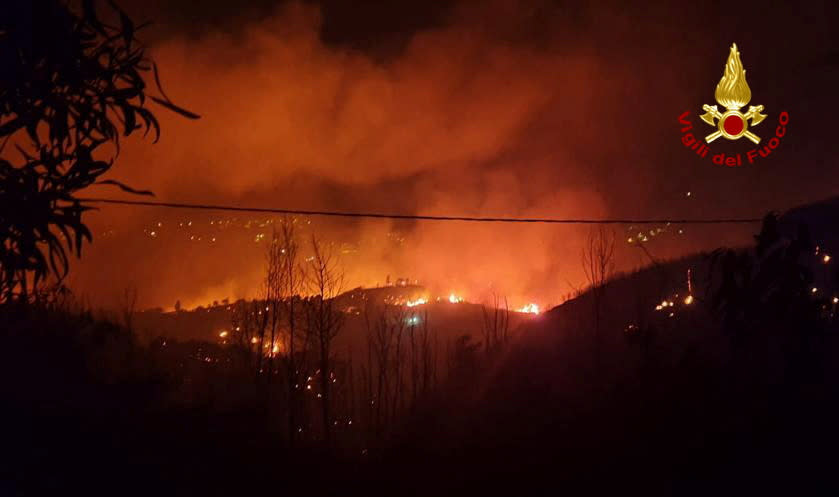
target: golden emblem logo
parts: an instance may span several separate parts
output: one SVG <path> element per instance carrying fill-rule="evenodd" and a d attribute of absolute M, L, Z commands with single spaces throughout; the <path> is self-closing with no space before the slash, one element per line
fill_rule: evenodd
<path fill-rule="evenodd" d="M 764 109 L 764 105 L 750 106 L 745 114 L 741 113 L 740 109 L 750 102 L 751 96 L 751 91 L 746 80 L 746 72 L 740 59 L 740 55 L 735 42 L 731 47 L 729 55 L 722 78 L 716 87 L 715 100 L 727 110 L 721 114 L 717 106 L 703 105 L 703 110 L 707 112 L 699 117 L 711 126 L 719 127 L 717 131 L 706 136 L 705 141 L 709 144 L 721 136 L 734 141 L 744 136 L 756 144 L 760 143 L 760 138 L 749 130 L 749 120 L 752 126 L 756 126 L 768 116 L 761 113 Z"/>
<path fill-rule="evenodd" d="M 694 127 L 688 119 L 691 113 L 687 111 L 679 116 L 679 122 L 682 126 L 682 143 L 702 158 L 708 157 L 710 149 L 709 144 L 722 137 L 732 141 L 745 137 L 756 145 L 760 144 L 761 138 L 749 129 L 763 122 L 767 115 L 763 113 L 765 105 L 751 105 L 745 113 L 741 111 L 751 100 L 751 90 L 746 79 L 746 71 L 742 63 L 737 45 L 733 42 L 724 68 L 723 75 L 716 87 L 714 96 L 718 105 L 703 104 L 702 109 L 705 113 L 698 116 L 702 121 L 717 129 L 702 140 L 689 132 Z M 780 138 L 785 135 L 789 117 L 788 112 L 781 112 L 778 117 L 778 124 L 773 135 L 764 146 L 747 151 L 745 155 L 748 163 L 754 163 L 756 159 L 769 156 L 780 144 Z M 712 156 L 712 161 L 716 164 L 732 167 L 741 166 L 744 161 L 740 153 L 730 154 L 724 152 Z"/>

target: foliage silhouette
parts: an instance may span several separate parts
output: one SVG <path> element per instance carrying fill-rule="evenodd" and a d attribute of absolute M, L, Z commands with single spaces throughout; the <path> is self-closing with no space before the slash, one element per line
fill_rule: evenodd
<path fill-rule="evenodd" d="M 805 260 L 815 249 L 806 225 L 799 226 L 796 235 L 787 239 L 781 235 L 776 214 L 770 213 L 764 219 L 760 233 L 755 236 L 756 244 L 753 252 L 730 249 L 721 249 L 712 254 L 711 272 L 719 270 L 720 282 L 711 293 L 711 304 L 721 313 L 725 330 L 740 338 L 759 329 L 773 329 L 782 324 L 794 325 L 795 329 L 808 329 L 819 320 L 822 308 L 827 302 L 822 298 L 814 295 L 814 273 Z"/>
<path fill-rule="evenodd" d="M 78 192 L 94 184 L 115 186 L 129 193 L 151 195 L 148 191 L 135 190 L 116 180 L 99 180 L 113 165 L 114 157 L 119 153 L 120 135 L 128 136 L 136 130 L 153 131 L 156 142 L 160 133 L 158 120 L 146 105 L 147 99 L 188 118 L 199 117 L 173 104 L 161 89 L 157 69 L 135 37 L 138 28 L 127 15 L 114 4 L 109 3 L 119 21 L 116 26 L 99 18 L 92 0 L 83 0 L 80 13 L 59 0 L 13 0 L 0 20 L 0 143 L 0 301 L 23 300 L 52 274 L 58 284 L 70 270 L 67 252 L 80 256 L 84 240 L 92 241 L 92 234 L 82 219 L 83 212 L 93 209 L 76 196 Z M 161 97 L 149 95 L 144 77 L 151 71 Z M 5 152 L 11 141 L 23 163 L 13 164 L 10 152 Z M 105 144 L 113 145 L 111 157 L 103 150 Z"/>

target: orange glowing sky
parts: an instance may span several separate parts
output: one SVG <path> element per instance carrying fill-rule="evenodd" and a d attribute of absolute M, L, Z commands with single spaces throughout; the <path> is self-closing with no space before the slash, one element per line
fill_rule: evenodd
<path fill-rule="evenodd" d="M 456 2 L 440 20 L 402 35 L 385 54 L 324 40 L 324 26 L 333 21 L 316 3 L 284 2 L 263 16 L 236 21 L 234 30 L 207 25 L 198 34 L 179 29 L 162 3 L 149 12 L 163 22 L 147 34 L 168 95 L 203 118 L 194 122 L 160 111 L 161 142 L 126 140 L 111 175 L 137 188 L 152 189 L 159 199 L 261 206 L 410 213 L 553 217 L 754 215 L 832 193 L 817 178 L 781 177 L 794 154 L 808 152 L 802 141 L 791 135 L 783 145 L 791 150 L 763 168 L 733 172 L 696 161 L 682 149 L 675 120 L 681 112 L 709 103 L 730 43 L 729 32 L 745 21 L 731 20 L 731 27 L 695 26 L 696 7 L 655 11 L 645 16 L 613 6 L 565 11 L 548 2 Z M 347 287 L 383 283 L 387 276 L 416 278 L 444 296 L 454 290 L 475 301 L 492 291 L 510 296 L 512 305 L 557 303 L 574 288 L 584 284 L 579 258 L 587 228 L 330 220 L 314 218 L 307 228 L 330 240 L 359 248 L 345 256 Z M 137 287 L 141 306 L 200 305 L 212 300 L 254 295 L 260 281 L 262 245 L 253 239 L 260 230 L 219 232 L 215 243 L 189 241 L 199 231 L 176 228 L 187 219 L 211 231 L 210 222 L 234 217 L 226 215 L 108 206 L 90 216 L 96 241 L 74 267 L 70 284 L 93 302 L 114 305 L 126 286 Z M 801 103 L 769 83 L 787 74 L 761 46 L 774 25 L 769 24 L 739 42 L 753 94 L 774 116 L 783 104 L 792 114 Z M 748 228 L 693 229 L 680 236 L 672 230 L 649 248 L 660 258 L 746 240 Z M 625 243 L 626 227 L 617 227 L 619 269 L 630 269 L 646 262 L 644 254 Z M 160 236 L 150 237 L 142 231 L 161 222 Z M 143 8 L 129 5 L 129 12 L 142 19 Z M 394 232 L 406 240 L 394 246 Z"/>

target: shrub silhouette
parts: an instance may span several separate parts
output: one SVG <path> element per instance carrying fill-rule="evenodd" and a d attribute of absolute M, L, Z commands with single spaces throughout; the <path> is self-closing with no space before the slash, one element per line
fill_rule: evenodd
<path fill-rule="evenodd" d="M 712 304 L 722 315 L 725 329 L 735 335 L 747 335 L 758 329 L 776 328 L 783 323 L 812 324 L 818 321 L 821 299 L 813 297 L 813 272 L 806 262 L 806 258 L 815 249 L 805 225 L 799 226 L 797 234 L 789 239 L 783 237 L 779 231 L 777 215 L 771 212 L 764 219 L 760 233 L 755 236 L 756 244 L 753 252 L 730 249 L 717 250 L 712 256 L 712 272 L 719 270 L 719 285 L 711 292 Z"/>
<path fill-rule="evenodd" d="M 83 213 L 92 208 L 76 195 L 93 184 L 113 185 L 131 193 L 151 194 L 135 190 L 117 181 L 98 179 L 113 165 L 113 157 L 108 158 L 100 146 L 112 143 L 118 154 L 120 134 L 127 136 L 139 129 L 159 135 L 158 121 L 147 105 L 147 99 L 189 118 L 197 116 L 173 104 L 161 89 L 156 68 L 135 36 L 137 28 L 126 14 L 112 4 L 120 25 L 114 26 L 100 19 L 91 0 L 84 1 L 79 14 L 62 2 L 54 0 L 13 0 L 0 20 L 0 143 L 0 155 L 10 141 L 18 151 L 22 162 L 14 165 L 7 154 L 0 157 L 0 301 L 23 300 L 51 274 L 59 283 L 69 270 L 68 252 L 80 256 L 83 242 L 92 240 L 92 234 L 82 220 Z M 145 78 L 151 71 L 161 97 L 148 95 Z"/>

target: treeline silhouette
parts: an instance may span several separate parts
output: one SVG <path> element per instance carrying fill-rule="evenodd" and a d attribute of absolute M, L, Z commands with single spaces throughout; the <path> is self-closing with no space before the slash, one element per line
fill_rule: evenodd
<path fill-rule="evenodd" d="M 331 246 L 312 237 L 304 260 L 292 220 L 285 219 L 274 232 L 266 251 L 265 276 L 259 298 L 235 302 L 229 329 L 221 332 L 221 342 L 178 341 L 177 337 L 161 337 L 144 346 L 131 328 L 136 293 L 126 292 L 126 308 L 119 319 L 108 318 L 78 304 L 69 292 L 45 291 L 26 302 L 14 301 L 1 305 L 4 340 L 10 353 L 3 365 L 4 373 L 22 380 L 8 384 L 3 397 L 16 406 L 14 423 L 25 426 L 11 445 L 19 456 L 10 466 L 14 489 L 52 490 L 82 484 L 89 464 L 100 468 L 87 484 L 98 488 L 116 484 L 144 467 L 143 482 L 132 487 L 139 492 L 200 488 L 202 492 L 232 493 L 262 491 L 271 487 L 275 472 L 286 474 L 285 486 L 303 489 L 310 485 L 304 475 L 313 477 L 316 491 L 339 475 L 358 480 L 363 473 L 349 469 L 383 459 L 386 449 L 422 408 L 467 390 L 480 371 L 497 362 L 510 340 L 509 311 L 496 297 L 496 307 L 485 308 L 481 330 L 466 330 L 458 339 L 441 344 L 425 309 L 364 298 L 360 309 L 342 307 L 342 276 Z M 333 351 L 333 340 L 343 332 L 345 315 L 356 312 L 364 322 L 363 345 L 358 356 Z M 43 460 L 32 457 L 27 448 L 33 442 L 44 449 Z M 212 468 L 224 461 L 224 470 L 198 476 L 199 467 Z M 42 480 L 38 467 L 53 466 L 52 479 Z M 256 471 L 268 480 L 251 480 L 244 475 Z M 83 461 L 70 457 L 72 451 L 85 453 Z M 476 341 L 468 332 L 480 333 L 484 342 Z"/>
<path fill-rule="evenodd" d="M 420 481 L 447 482 L 447 488 L 470 494 L 483 490 L 493 493 L 542 494 L 547 487 L 559 493 L 610 495 L 705 495 L 709 494 L 832 495 L 837 491 L 830 455 L 837 443 L 837 279 L 829 248 L 812 242 L 804 225 L 783 233 L 775 216 L 768 215 L 752 249 L 728 249 L 653 266 L 628 275 L 617 276 L 604 285 L 597 303 L 592 291 L 551 311 L 539 325 L 527 328 L 499 371 L 489 372 L 483 396 L 461 410 L 450 408 L 422 420 L 435 428 L 436 447 L 429 451 L 427 434 L 409 437 L 398 449 L 406 460 L 418 464 L 433 458 L 437 473 Z M 599 306 L 602 335 L 596 338 L 594 309 Z M 416 493 L 435 491 L 432 483 Z M 408 482 L 410 470 L 399 473 Z"/>
<path fill-rule="evenodd" d="M 181 342 L 166 336 L 142 346 L 126 325 L 107 321 L 73 305 L 71 297 L 45 299 L 36 304 L 3 306 L 2 398 L 11 406 L 5 483 L 15 492 L 78 488 L 92 491 L 261 495 L 282 489 L 327 494 L 358 487 L 369 494 L 452 494 L 567 493 L 671 495 L 722 493 L 829 495 L 835 488 L 830 453 L 837 443 L 835 277 L 828 250 L 811 242 L 804 227 L 790 236 L 780 232 L 775 216 L 768 216 L 753 248 L 717 252 L 659 264 L 603 282 L 595 302 L 591 290 L 515 330 L 506 329 L 502 298 L 486 308 L 484 326 L 465 330 L 461 338 L 442 344 L 424 310 L 368 301 L 363 309 L 365 351 L 351 356 L 329 349 L 347 313 L 326 282 L 340 280 L 340 266 L 331 263 L 328 246 L 309 239 L 311 257 L 302 257 L 291 224 L 283 223 L 269 246 L 262 297 L 238 303 L 226 342 Z"/>

